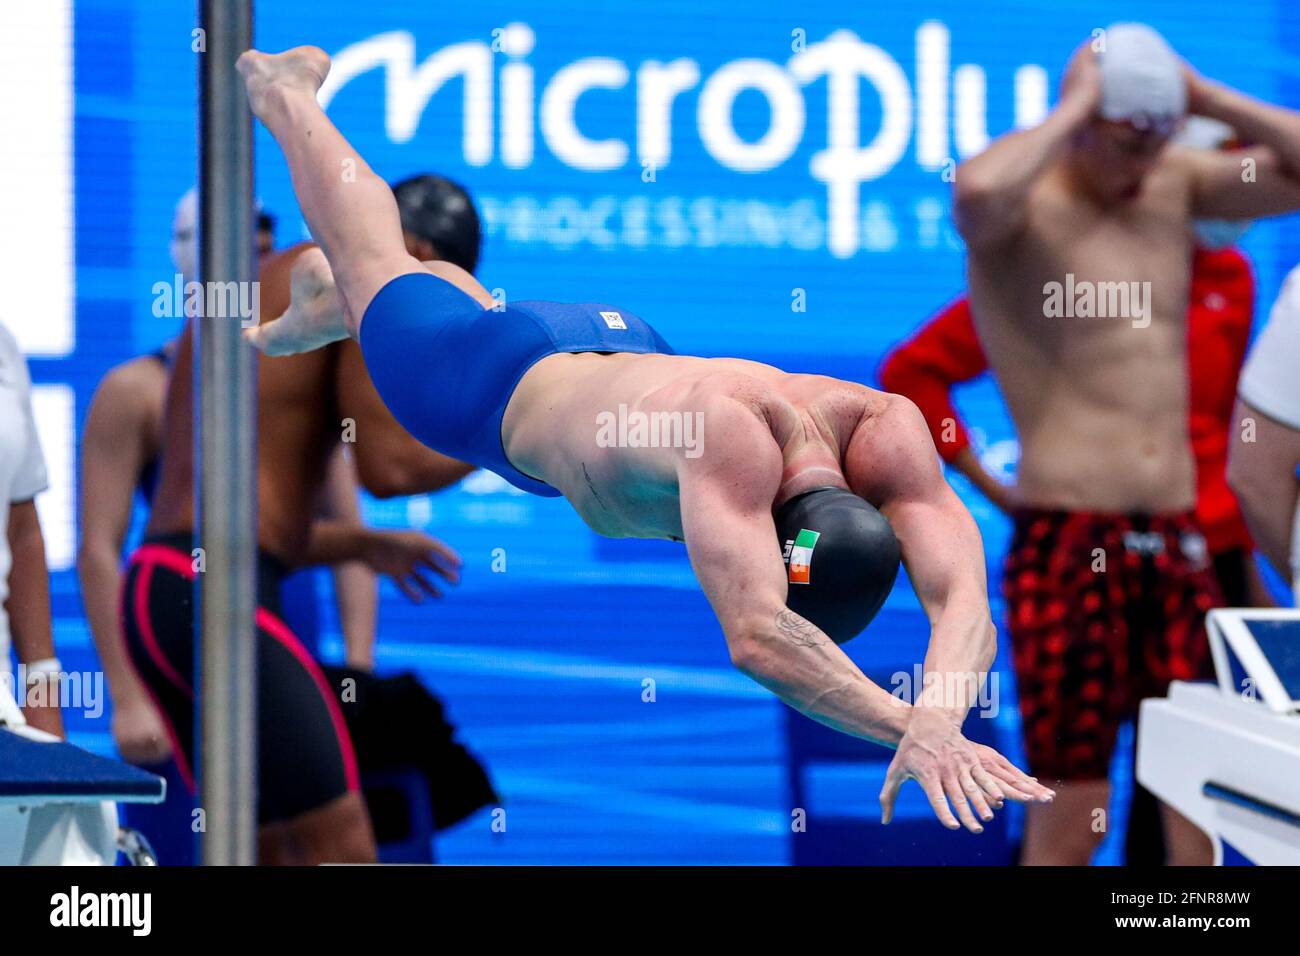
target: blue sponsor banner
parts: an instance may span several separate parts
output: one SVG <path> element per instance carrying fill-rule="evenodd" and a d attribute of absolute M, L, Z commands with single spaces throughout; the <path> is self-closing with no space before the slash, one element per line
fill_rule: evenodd
<path fill-rule="evenodd" d="M 651 322 L 680 352 L 745 357 L 874 384 L 881 356 L 963 289 L 963 252 L 949 215 L 952 166 L 1000 133 L 1037 122 L 1050 109 L 1066 58 L 1095 29 L 1124 18 L 1152 22 L 1199 71 L 1268 100 L 1295 98 L 1297 14 L 1283 3 L 1099 2 L 862 5 L 833 2 L 721 4 L 694 1 L 447 4 L 319 0 L 260 4 L 254 36 L 263 50 L 313 42 L 335 57 L 325 97 L 329 114 L 375 170 L 390 180 L 429 170 L 460 180 L 475 196 L 487 227 L 479 278 L 506 297 L 613 302 Z M 466 558 L 465 583 L 438 608 L 413 608 L 386 588 L 382 608 L 380 666 L 416 668 L 437 686 L 523 810 L 520 836 L 496 843 L 485 826 L 452 838 L 448 860 L 790 861 L 788 741 L 778 703 L 733 681 L 723 644 L 679 546 L 597 539 L 562 502 L 528 497 L 482 472 L 441 495 L 365 504 L 372 522 L 423 528 L 455 545 Z M 96 383 L 110 366 L 162 344 L 179 329 L 153 290 L 174 280 L 167 247 L 174 204 L 196 179 L 196 59 L 203 44 L 190 2 L 82 0 L 22 38 L 27 56 L 63 49 L 74 88 L 62 147 L 74 162 L 30 194 L 56 191 L 72 249 L 52 275 L 69 299 L 64 333 L 47 334 L 51 318 L 32 309 L 2 317 L 35 347 L 31 358 L 56 485 L 42 506 L 53 548 L 57 639 L 73 655 L 92 660 L 74 575 L 76 438 Z M 870 671 L 911 670 L 928 637 L 916 600 L 903 581 L 877 625 L 851 652 Z M 284 246 L 307 237 L 283 160 L 269 134 L 257 129 L 256 190 Z M 1016 457 L 1014 437 L 995 389 L 985 380 L 957 392 L 987 463 L 1010 476 Z M 1293 225 L 1259 224 L 1245 240 L 1266 305 L 1300 252 Z M 995 593 L 1007 523 L 958 478 L 954 480 L 984 531 Z M 109 750 L 106 717 L 72 723 L 85 742 Z M 338 649 L 336 617 L 321 589 L 326 652 Z M 608 758 L 597 773 L 586 756 L 596 747 Z"/>

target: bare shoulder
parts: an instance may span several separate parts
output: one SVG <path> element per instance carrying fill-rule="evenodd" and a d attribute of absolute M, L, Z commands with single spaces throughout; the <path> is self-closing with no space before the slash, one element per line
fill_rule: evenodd
<path fill-rule="evenodd" d="M 743 390 L 737 395 L 723 382 L 722 387 L 696 388 L 684 397 L 684 405 L 699 414 L 702 425 L 702 452 L 695 458 L 681 457 L 678 472 L 679 485 L 708 490 L 707 494 L 738 504 L 752 503 L 770 508 L 781 478 L 782 454 L 767 413 L 758 395 Z"/>
<path fill-rule="evenodd" d="M 781 392 L 800 405 L 813 405 L 834 412 L 850 412 L 867 419 L 873 418 L 887 411 L 899 396 L 855 382 L 820 375 L 802 374 L 789 374 L 786 379 Z"/>
<path fill-rule="evenodd" d="M 152 447 L 158 441 L 168 385 L 168 370 L 152 356 L 141 356 L 114 367 L 103 378 L 94 393 L 82 435 L 82 443 L 87 448 L 122 451 L 127 448 Z"/>
<path fill-rule="evenodd" d="M 95 392 L 93 401 L 97 405 L 111 408 L 117 415 L 149 410 L 163 401 L 169 372 L 158 360 L 151 356 L 140 356 L 113 367 L 101 380 Z"/>
<path fill-rule="evenodd" d="M 881 396 L 872 414 L 864 417 L 854 432 L 845 456 L 844 466 L 845 476 L 853 490 L 874 503 L 901 495 L 920 493 L 927 486 L 942 480 L 938 456 L 923 415 L 911 400 L 903 396 L 887 393 L 876 393 Z"/>
<path fill-rule="evenodd" d="M 872 420 L 876 427 L 888 433 L 903 432 L 910 435 L 917 430 L 929 434 L 924 417 L 918 406 L 908 397 L 895 393 L 875 392 Z"/>
<path fill-rule="evenodd" d="M 924 416 L 914 402 L 902 395 L 877 392 L 864 412 L 850 442 L 850 446 L 867 446 L 876 454 L 915 452 L 919 438 L 924 437 L 924 448 L 932 454 L 936 454 Z"/>

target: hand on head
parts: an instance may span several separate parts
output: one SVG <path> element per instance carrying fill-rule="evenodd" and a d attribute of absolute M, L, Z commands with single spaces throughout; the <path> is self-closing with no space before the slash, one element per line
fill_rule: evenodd
<path fill-rule="evenodd" d="M 1117 23 L 1098 34 L 1096 61 L 1100 73 L 1101 97 L 1097 112 L 1102 119 L 1131 124 L 1139 130 L 1163 136 L 1171 135 L 1188 111 L 1188 68 L 1162 36 L 1149 26 L 1139 23 Z"/>
<path fill-rule="evenodd" d="M 1061 97 L 1063 102 L 1067 100 L 1077 101 L 1084 105 L 1089 113 L 1095 112 L 1100 104 L 1102 92 L 1101 74 L 1096 54 L 1093 49 L 1093 40 L 1089 39 L 1079 46 L 1068 63 L 1062 80 Z"/>

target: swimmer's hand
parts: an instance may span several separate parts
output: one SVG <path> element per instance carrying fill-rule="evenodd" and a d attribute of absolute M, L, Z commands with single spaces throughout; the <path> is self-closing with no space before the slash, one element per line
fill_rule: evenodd
<path fill-rule="evenodd" d="M 983 832 L 981 821 L 992 820 L 994 808 L 1001 809 L 1007 799 L 1019 802 L 1049 802 L 1056 794 L 1021 771 L 993 749 L 967 740 L 956 725 L 943 714 L 918 708 L 914 710 L 905 733 L 890 764 L 880 796 L 883 825 L 892 821 L 895 800 L 902 785 L 909 779 L 915 779 L 924 791 L 937 817 L 945 827 L 956 831 L 963 825 L 973 833 Z"/>
<path fill-rule="evenodd" d="M 462 560 L 458 553 L 444 542 L 418 531 L 366 529 L 362 550 L 362 559 L 374 572 L 389 576 L 409 600 L 420 604 L 425 594 L 439 599 L 443 593 L 426 575 L 431 572 L 453 586 L 459 583 Z"/>
<path fill-rule="evenodd" d="M 1205 103 L 1209 84 L 1207 80 L 1189 64 L 1184 60 L 1182 64 L 1182 73 L 1187 92 L 1187 111 L 1189 115 L 1196 115 L 1200 113 Z"/>
<path fill-rule="evenodd" d="M 112 734 L 121 758 L 127 762 L 138 765 L 155 765 L 168 759 L 173 755 L 170 742 L 158 711 L 146 696 L 143 689 L 133 689 L 130 694 L 114 701 L 112 725 Z"/>
<path fill-rule="evenodd" d="M 1090 115 L 1100 106 L 1102 95 L 1102 81 L 1100 65 L 1093 45 L 1095 41 L 1091 38 L 1078 47 L 1067 65 L 1061 90 L 1060 106 L 1068 102 L 1080 104 L 1082 113 Z"/>
<path fill-rule="evenodd" d="M 312 351 L 349 337 L 342 300 L 337 291 L 328 262 L 319 248 L 310 248 L 301 253 L 293 264 L 291 275 L 291 304 L 279 318 L 246 330 L 243 335 L 249 343 L 268 356 L 283 356 Z"/>
<path fill-rule="evenodd" d="M 30 727 L 43 731 L 61 739 L 66 739 L 60 707 L 57 702 L 52 704 L 32 704 L 24 705 L 22 709 L 25 720 Z M 53 697 L 57 697 L 59 692 L 56 687 Z"/>

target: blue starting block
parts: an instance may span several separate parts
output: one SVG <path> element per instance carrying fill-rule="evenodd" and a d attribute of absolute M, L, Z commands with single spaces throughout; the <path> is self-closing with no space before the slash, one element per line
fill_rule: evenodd
<path fill-rule="evenodd" d="M 161 778 L 123 763 L 94 755 L 62 741 L 44 739 L 44 735 L 26 728 L 14 730 L 0 728 L 0 865 L 81 863 L 90 864 L 113 864 L 119 845 L 117 802 L 160 803 L 165 797 L 165 784 Z"/>

